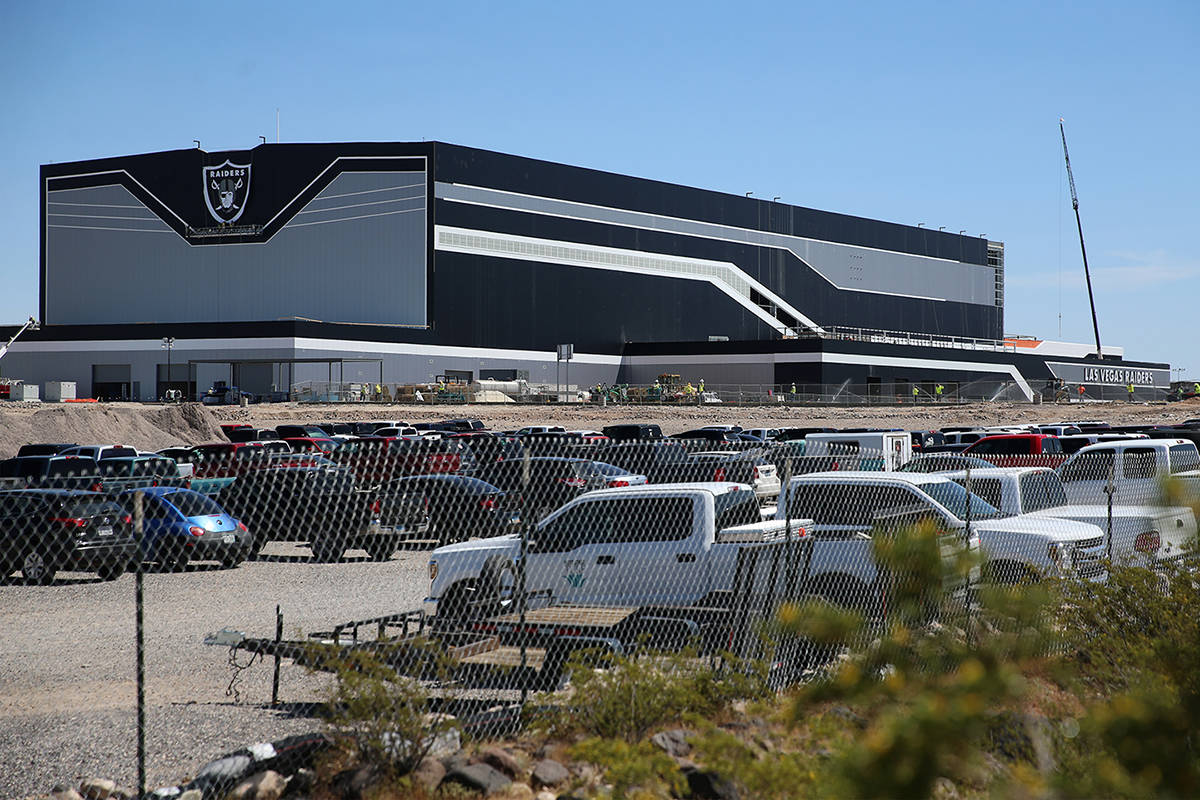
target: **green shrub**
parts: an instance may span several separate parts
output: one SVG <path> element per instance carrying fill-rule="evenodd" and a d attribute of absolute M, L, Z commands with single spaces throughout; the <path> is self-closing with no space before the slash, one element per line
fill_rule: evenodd
<path fill-rule="evenodd" d="M 692 650 L 667 655 L 646 653 L 629 656 L 613 654 L 576 653 L 567 664 L 570 687 L 565 697 L 546 698 L 549 709 L 536 724 L 549 735 L 564 736 L 579 733 L 589 736 L 637 743 L 656 728 L 691 713 L 710 716 L 735 699 L 761 697 L 768 691 L 764 666 L 732 659 L 701 659 Z"/>
<path fill-rule="evenodd" d="M 422 760 L 438 737 L 452 730 L 457 725 L 453 719 L 428 713 L 429 695 L 419 680 L 398 673 L 376 655 L 359 651 L 336 663 L 334 684 L 328 696 L 329 721 L 337 733 L 348 739 L 360 761 L 378 766 L 394 777 L 406 774 Z M 427 657 L 431 663 L 438 663 L 442 656 L 436 648 L 428 646 Z M 334 663 L 325 660 L 326 668 Z"/>
<path fill-rule="evenodd" d="M 605 780 L 612 785 L 612 800 L 623 800 L 630 797 L 643 798 L 663 798 L 678 797 L 686 788 L 686 782 L 672 758 L 649 742 L 632 743 L 618 739 L 590 738 L 571 747 L 569 751 L 571 757 L 601 767 Z"/>

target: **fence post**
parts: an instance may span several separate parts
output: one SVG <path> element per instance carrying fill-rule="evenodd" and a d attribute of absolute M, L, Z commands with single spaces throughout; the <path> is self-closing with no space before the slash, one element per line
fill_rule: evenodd
<path fill-rule="evenodd" d="M 139 491 L 133 494 L 133 521 L 135 538 L 138 543 L 135 572 L 135 622 L 137 731 L 136 736 L 138 797 L 146 796 L 145 741 L 145 685 L 144 644 L 144 522 L 143 493 Z"/>
<path fill-rule="evenodd" d="M 1111 462 L 1108 472 L 1108 480 L 1105 489 L 1107 496 L 1107 525 L 1106 548 L 1106 556 L 1111 570 L 1113 541 L 1113 508 L 1115 489 L 1114 477 L 1115 475 L 1115 457 L 1112 464 Z"/>
<path fill-rule="evenodd" d="M 519 553 L 519 562 L 517 566 L 517 586 L 515 587 L 519 618 L 520 644 L 521 704 L 522 710 L 527 701 L 529 677 L 527 669 L 526 598 L 526 567 L 528 543 L 530 530 L 535 523 L 527 514 L 520 527 L 521 533 Z M 525 447 L 522 459 L 522 492 L 525 499 L 525 508 L 530 508 L 530 449 Z"/>
<path fill-rule="evenodd" d="M 283 616 L 281 612 L 281 606 L 277 604 L 276 611 L 275 653 L 274 660 L 271 701 L 272 706 L 277 705 L 278 703 L 281 658 L 280 649 L 280 644 L 282 640 L 283 628 Z"/>

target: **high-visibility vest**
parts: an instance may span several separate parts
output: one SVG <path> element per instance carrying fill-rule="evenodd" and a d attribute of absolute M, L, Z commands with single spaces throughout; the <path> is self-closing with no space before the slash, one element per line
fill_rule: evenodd
<path fill-rule="evenodd" d="M 912 392 L 913 396 L 916 397 L 919 395 L 919 388 L 915 386 L 914 385 Z"/>

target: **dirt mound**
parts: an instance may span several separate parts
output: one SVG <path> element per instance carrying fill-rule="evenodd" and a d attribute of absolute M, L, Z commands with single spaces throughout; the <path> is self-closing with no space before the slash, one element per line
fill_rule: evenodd
<path fill-rule="evenodd" d="M 154 406 L 114 404 L 95 404 L 29 405 L 18 403 L 0 405 L 0 457 L 13 456 L 22 444 L 34 442 L 114 443 L 127 445 L 144 450 L 155 450 L 180 443 L 193 444 L 209 441 L 221 441 L 225 439 L 209 409 L 197 404 Z"/>

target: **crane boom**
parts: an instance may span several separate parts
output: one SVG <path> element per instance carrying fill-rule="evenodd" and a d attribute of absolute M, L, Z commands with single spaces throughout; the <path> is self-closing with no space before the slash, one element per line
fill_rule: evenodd
<path fill-rule="evenodd" d="M 17 338 L 23 334 L 26 330 L 39 327 L 38 322 L 31 316 L 17 332 L 2 346 L 0 346 L 0 358 L 3 358 Z"/>
<path fill-rule="evenodd" d="M 1066 142 L 1064 120 L 1060 117 L 1060 130 L 1073 208 L 1076 217 L 1090 306 L 1096 345 L 1096 358 L 1102 358 L 1102 351 L 1095 304 L 1080 217 L 1078 199 Z"/>

